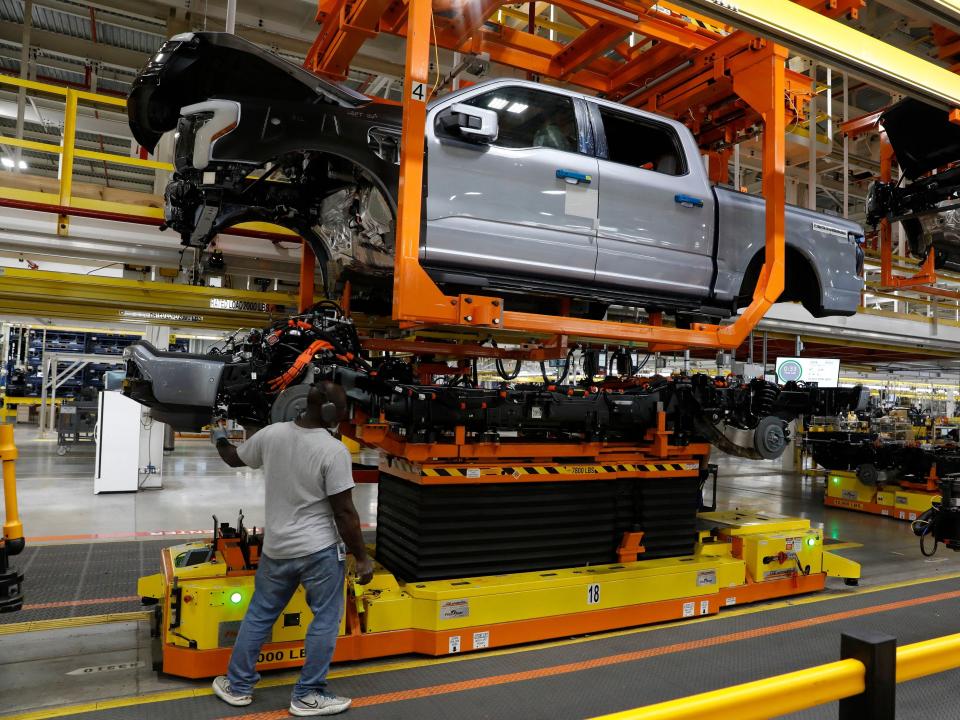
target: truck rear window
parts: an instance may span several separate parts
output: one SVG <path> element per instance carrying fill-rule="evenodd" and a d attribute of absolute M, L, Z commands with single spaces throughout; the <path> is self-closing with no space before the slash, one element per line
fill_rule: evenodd
<path fill-rule="evenodd" d="M 607 157 L 609 161 L 675 176 L 683 175 L 687 172 L 686 165 L 676 134 L 667 126 L 615 111 L 601 106 L 599 110 L 606 139 Z"/>

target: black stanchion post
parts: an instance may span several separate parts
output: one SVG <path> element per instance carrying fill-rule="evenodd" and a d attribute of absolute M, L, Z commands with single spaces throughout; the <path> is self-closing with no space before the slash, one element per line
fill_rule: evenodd
<path fill-rule="evenodd" d="M 896 674 L 896 638 L 884 634 L 866 632 L 862 633 L 841 634 L 841 659 L 857 659 L 865 665 L 865 692 L 859 695 L 843 699 L 839 702 L 839 720 L 895 720 Z"/>

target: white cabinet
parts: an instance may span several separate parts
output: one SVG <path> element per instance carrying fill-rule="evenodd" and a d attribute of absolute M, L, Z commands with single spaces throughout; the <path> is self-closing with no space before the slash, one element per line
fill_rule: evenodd
<path fill-rule="evenodd" d="M 99 397 L 99 412 L 96 433 L 96 456 L 94 482 L 94 493 L 134 491 L 145 488 L 160 488 L 163 457 L 164 424 L 151 419 L 147 408 L 116 391 L 103 391 Z"/>

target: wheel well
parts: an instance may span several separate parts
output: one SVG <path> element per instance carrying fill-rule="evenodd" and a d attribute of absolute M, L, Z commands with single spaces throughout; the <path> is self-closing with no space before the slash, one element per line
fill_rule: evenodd
<path fill-rule="evenodd" d="M 813 316 L 818 316 L 822 312 L 821 301 L 822 294 L 819 278 L 813 265 L 799 250 L 789 245 L 786 247 L 784 289 L 777 302 L 800 302 Z M 759 281 L 759 277 L 764 261 L 765 251 L 761 250 L 751 260 L 744 275 L 739 295 L 740 304 L 744 305 L 750 302 Z"/>

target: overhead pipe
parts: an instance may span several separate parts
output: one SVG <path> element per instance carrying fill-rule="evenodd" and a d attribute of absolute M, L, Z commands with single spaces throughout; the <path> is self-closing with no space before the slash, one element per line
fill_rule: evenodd
<path fill-rule="evenodd" d="M 664 82 L 679 73 L 693 66 L 693 60 L 688 60 L 655 78 L 623 97 L 618 101 L 625 104 L 632 99 L 646 92 L 652 88 Z"/>

